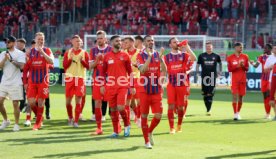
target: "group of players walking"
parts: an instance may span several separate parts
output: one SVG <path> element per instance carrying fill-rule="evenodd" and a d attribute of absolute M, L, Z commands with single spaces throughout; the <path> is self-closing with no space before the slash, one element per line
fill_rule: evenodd
<path fill-rule="evenodd" d="M 163 109 L 162 97 L 164 92 L 162 87 L 166 84 L 168 109 L 167 113 L 170 129 L 170 134 L 174 134 L 177 132 L 182 132 L 182 123 L 186 113 L 190 91 L 189 75 L 192 70 L 192 65 L 197 59 L 187 40 L 180 42 L 176 37 L 172 37 L 169 41 L 170 52 L 166 54 L 164 47 L 157 51 L 154 46 L 154 37 L 150 35 L 143 37 L 139 36 L 135 37 L 127 36 L 122 39 L 119 35 L 115 35 L 110 38 L 110 45 L 107 44 L 107 36 L 105 32 L 100 30 L 96 33 L 97 37 L 97 46 L 91 49 L 89 53 L 82 49 L 83 43 L 81 38 L 77 35 L 72 36 L 71 40 L 72 46 L 64 55 L 63 65 L 65 72 L 65 85 L 66 107 L 68 118 L 68 125 L 75 127 L 79 127 L 79 120 L 84 106 L 86 91 L 85 82 L 87 70 L 93 70 L 92 94 L 92 98 L 95 103 L 95 117 L 97 128 L 91 135 L 102 135 L 104 132 L 102 125 L 102 106 L 107 102 L 110 110 L 109 114 L 112 122 L 113 128 L 112 138 L 117 138 L 122 130 L 120 122 L 122 120 L 124 127 L 123 129 L 125 138 L 130 136 L 131 123 L 130 118 L 131 110 L 134 111 L 136 124 L 141 127 L 145 142 L 145 147 L 150 149 L 154 145 L 153 132 L 161 120 Z M 19 105 L 19 101 L 23 99 L 23 84 L 25 89 L 29 105 L 36 117 L 36 120 L 32 130 L 39 130 L 43 125 L 43 116 L 45 101 L 49 96 L 49 69 L 53 67 L 54 59 L 51 49 L 44 46 L 44 34 L 40 32 L 35 35 L 35 45 L 25 54 L 15 47 L 16 37 L 10 36 L 7 40 L 6 44 L 8 50 L 0 54 L 0 67 L 3 71 L 3 75 L 0 87 L 0 110 L 4 119 L 0 128 L 3 129 L 10 125 L 4 105 L 4 100 L 8 97 L 13 101 L 15 124 L 13 130 L 19 132 L 19 118 L 20 114 Z M 264 95 L 264 99 L 266 114 L 266 118 L 270 118 L 270 107 L 273 106 L 276 114 L 275 104 L 276 50 L 276 45 L 267 44 L 264 54 L 258 59 L 257 64 L 249 60 L 247 55 L 243 53 L 243 46 L 241 42 L 234 45 L 235 52 L 227 58 L 228 70 L 231 74 L 232 80 L 231 88 L 233 97 L 234 120 L 241 120 L 240 113 L 243 102 L 243 98 L 246 93 L 246 74 L 250 63 L 256 67 L 261 63 L 263 68 L 262 79 L 262 91 Z M 220 56 L 213 52 L 213 46 L 211 42 L 206 42 L 206 52 L 198 56 L 196 71 L 201 67 L 201 72 L 202 94 L 207 111 L 207 115 L 211 115 L 211 108 L 215 92 L 216 78 L 221 75 L 222 67 Z M 154 115 L 149 125 L 148 123 L 148 117 L 150 109 Z M 177 114 L 178 119 L 176 129 L 174 126 L 174 115 Z M 74 112 L 72 104 L 73 97 L 75 97 L 75 107 Z M 30 122 L 30 109 L 27 118 Z"/>

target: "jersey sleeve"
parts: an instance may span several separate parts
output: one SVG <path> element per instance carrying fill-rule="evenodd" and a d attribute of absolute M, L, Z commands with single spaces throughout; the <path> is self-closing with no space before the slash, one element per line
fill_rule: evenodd
<path fill-rule="evenodd" d="M 26 61 L 26 57 L 25 53 L 21 52 L 18 58 L 17 62 L 24 63 L 25 65 Z"/>
<path fill-rule="evenodd" d="M 139 70 L 142 66 L 143 66 L 145 62 L 142 57 L 141 54 L 138 54 L 137 59 L 137 64 Z"/>
<path fill-rule="evenodd" d="M 203 65 L 202 64 L 202 54 L 198 56 L 198 59 L 197 64 Z"/>
<path fill-rule="evenodd" d="M 246 59 L 245 60 L 244 67 L 245 71 L 248 71 L 249 67 L 249 59 L 247 55 L 245 57 Z"/>
<path fill-rule="evenodd" d="M 261 63 L 262 65 L 263 61 L 262 58 L 263 60 L 262 56 L 259 56 L 257 60 L 257 62 Z"/>
<path fill-rule="evenodd" d="M 82 65 L 87 69 L 89 69 L 89 55 L 86 51 L 84 54 L 85 57 L 84 60 L 81 60 Z"/>
<path fill-rule="evenodd" d="M 188 53 L 184 53 L 184 62 L 183 60 L 184 65 L 188 65 L 189 61 L 192 61 L 190 59 L 190 55 Z"/>
<path fill-rule="evenodd" d="M 71 65 L 72 61 L 72 59 L 68 60 L 68 53 L 67 51 L 64 55 L 63 66 L 65 70 Z"/>
<path fill-rule="evenodd" d="M 51 61 L 54 61 L 54 57 L 52 52 L 50 48 L 46 48 L 45 51 L 45 53 L 49 56 L 51 56 L 49 57 L 53 60 Z"/>
<path fill-rule="evenodd" d="M 222 62 L 221 59 L 220 55 L 217 55 L 217 62 L 220 63 Z"/>
<path fill-rule="evenodd" d="M 131 62 L 130 55 L 129 57 L 127 53 L 125 56 L 126 56 L 126 69 L 129 76 L 130 76 L 132 72 Z"/>
<path fill-rule="evenodd" d="M 95 49 L 91 48 L 90 53 L 89 57 L 90 56 L 89 62 L 94 62 L 96 58 L 93 51 Z"/>
<path fill-rule="evenodd" d="M 233 72 L 235 70 L 232 65 L 232 64 L 231 60 L 232 62 L 231 57 L 230 55 L 228 58 L 227 56 L 227 64 L 228 70 L 229 72 Z"/>

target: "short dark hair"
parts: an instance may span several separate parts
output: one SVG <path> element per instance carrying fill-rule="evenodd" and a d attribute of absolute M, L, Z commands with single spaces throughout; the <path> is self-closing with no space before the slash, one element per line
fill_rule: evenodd
<path fill-rule="evenodd" d="M 174 39 L 178 39 L 175 37 L 173 37 L 169 39 L 169 44 L 171 44 L 171 41 Z"/>
<path fill-rule="evenodd" d="M 145 39 L 149 37 L 154 37 L 151 35 L 146 35 L 143 40 L 143 41 L 147 40 Z"/>
<path fill-rule="evenodd" d="M 34 44 L 36 44 L 36 43 L 34 38 L 31 42 L 32 46 Z"/>
<path fill-rule="evenodd" d="M 21 39 L 17 39 L 17 42 L 20 42 L 26 44 L 26 40 L 23 38 L 19 38 Z"/>
<path fill-rule="evenodd" d="M 123 39 L 125 40 L 131 40 L 129 41 L 134 42 L 134 38 L 132 36 L 128 36 Z"/>
<path fill-rule="evenodd" d="M 272 44 L 268 43 L 264 46 L 271 50 L 272 48 Z"/>
<path fill-rule="evenodd" d="M 137 35 L 136 37 L 135 35 L 135 40 L 139 40 L 143 42 L 143 37 L 141 35 Z"/>
<path fill-rule="evenodd" d="M 113 35 L 110 39 L 110 41 L 112 41 L 117 38 L 121 38 L 120 37 L 119 35 Z"/>
<path fill-rule="evenodd" d="M 243 43 L 239 42 L 237 42 L 234 44 L 234 48 L 238 46 L 243 46 Z"/>

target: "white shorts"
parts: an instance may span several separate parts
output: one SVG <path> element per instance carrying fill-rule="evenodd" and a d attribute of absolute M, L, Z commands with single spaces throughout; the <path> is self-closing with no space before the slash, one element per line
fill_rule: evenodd
<path fill-rule="evenodd" d="M 13 86 L 8 86 L 0 84 L 0 97 L 4 97 L 7 98 L 7 97 L 11 100 L 23 100 L 23 85 Z"/>

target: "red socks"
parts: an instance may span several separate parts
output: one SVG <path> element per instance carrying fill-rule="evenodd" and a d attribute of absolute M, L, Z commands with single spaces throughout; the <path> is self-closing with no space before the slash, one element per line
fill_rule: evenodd
<path fill-rule="evenodd" d="M 184 115 L 184 111 L 179 109 L 178 110 L 178 125 L 181 125 L 183 120 Z M 185 108 L 184 109 L 185 111 Z"/>
<path fill-rule="evenodd" d="M 239 113 L 242 107 L 242 102 L 238 102 L 238 111 Z"/>
<path fill-rule="evenodd" d="M 73 113 L 72 110 L 73 112 L 72 108 L 73 109 L 71 104 L 67 105 L 66 106 L 67 112 L 69 119 L 73 119 Z"/>
<path fill-rule="evenodd" d="M 168 114 L 167 114 L 170 128 L 174 128 L 174 109 L 168 109 Z"/>
<path fill-rule="evenodd" d="M 238 112 L 237 105 L 237 103 L 232 102 L 232 104 L 233 110 L 235 114 Z"/>
<path fill-rule="evenodd" d="M 266 114 L 270 114 L 271 108 L 270 104 L 269 103 L 269 99 L 270 101 L 269 97 L 268 97 L 264 99 L 264 103 Z"/>
<path fill-rule="evenodd" d="M 36 124 L 40 124 L 42 121 L 44 109 L 44 106 L 38 106 L 37 109 Z"/>
<path fill-rule="evenodd" d="M 152 133 L 156 126 L 159 124 L 160 120 L 161 119 L 158 119 L 154 117 L 153 116 L 153 120 L 152 118 L 151 124 L 149 128 L 149 133 Z"/>
<path fill-rule="evenodd" d="M 188 104 L 188 100 L 184 101 L 184 110 L 183 114 L 186 115 L 186 112 Z"/>
<path fill-rule="evenodd" d="M 125 127 L 130 125 L 130 120 L 128 114 L 126 110 L 123 110 L 119 112 L 124 122 L 124 125 Z"/>
<path fill-rule="evenodd" d="M 32 108 L 31 106 L 31 108 L 34 113 L 36 117 L 37 115 L 37 106 L 33 106 Z"/>
<path fill-rule="evenodd" d="M 27 113 L 26 118 L 26 120 L 31 120 L 31 113 Z"/>
<path fill-rule="evenodd" d="M 85 105 L 86 100 L 86 96 L 83 96 L 81 102 L 81 114 L 83 110 L 83 109 Z"/>
<path fill-rule="evenodd" d="M 118 134 L 119 134 L 119 115 L 118 111 L 111 111 L 110 116 L 112 121 L 113 127 L 114 132 Z"/>
<path fill-rule="evenodd" d="M 137 105 L 135 108 L 135 113 L 137 118 L 141 118 L 140 105 Z"/>
<path fill-rule="evenodd" d="M 148 126 L 148 119 L 146 118 L 141 118 L 141 126 L 144 138 L 145 142 L 145 143 L 149 142 L 149 138 L 148 133 L 149 133 Z"/>
<path fill-rule="evenodd" d="M 80 114 L 81 112 L 81 104 L 76 104 L 75 111 L 75 121 L 73 122 L 78 123 Z"/>
<path fill-rule="evenodd" d="M 128 120 L 130 121 L 130 106 L 129 105 L 125 105 L 125 110 L 127 114 L 128 118 L 129 116 Z"/>
<path fill-rule="evenodd" d="M 102 115 L 102 109 L 100 107 L 96 107 L 95 110 L 95 115 L 97 126 L 98 129 L 102 129 L 102 121 L 101 123 Z"/>

